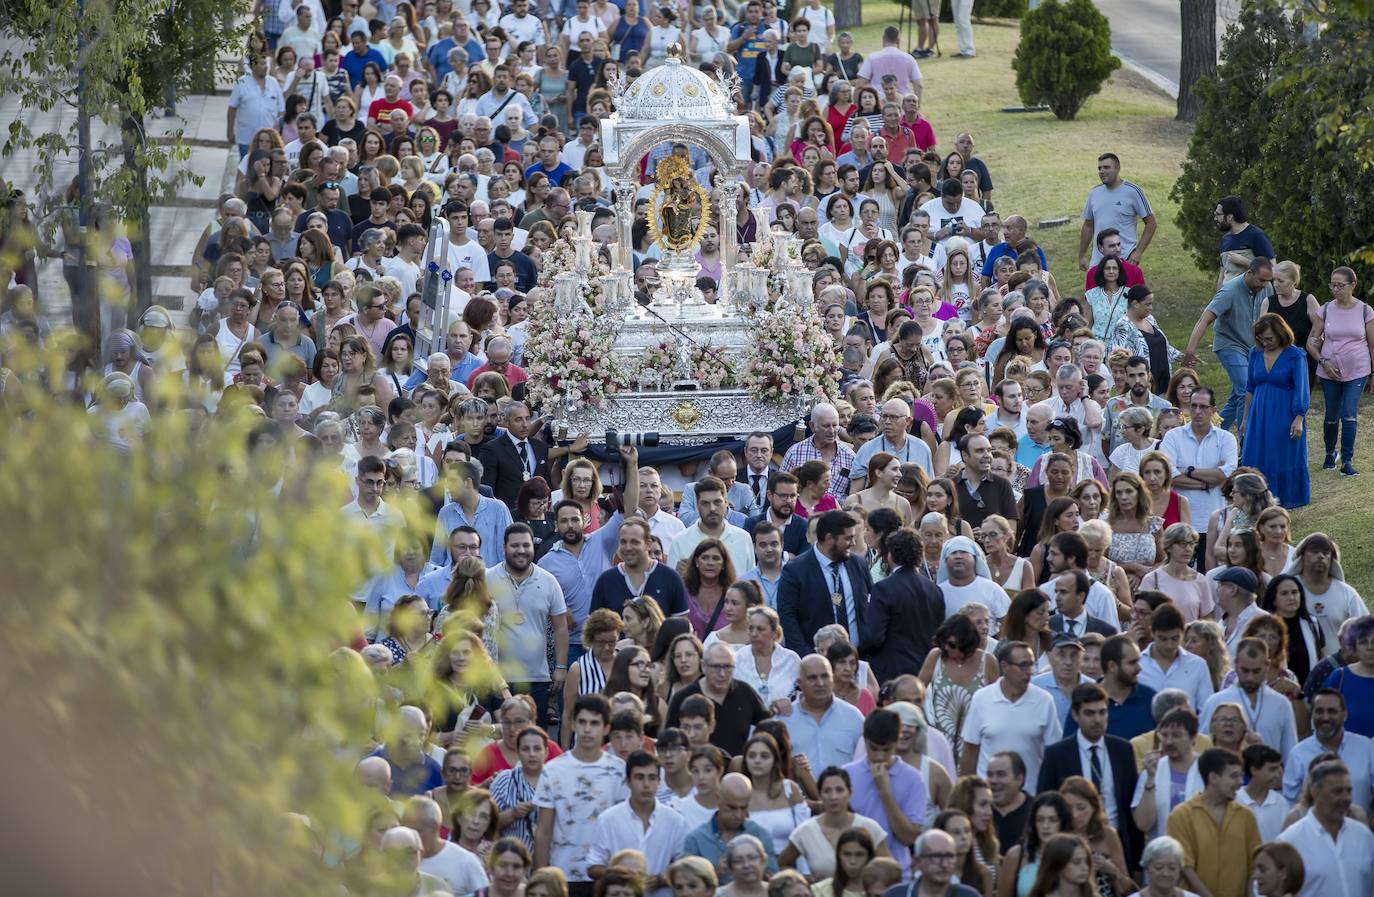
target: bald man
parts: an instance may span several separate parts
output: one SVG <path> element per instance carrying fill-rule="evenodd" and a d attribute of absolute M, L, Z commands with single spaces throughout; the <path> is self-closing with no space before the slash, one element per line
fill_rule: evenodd
<path fill-rule="evenodd" d="M 850 479 L 857 465 L 854 452 L 838 440 L 839 418 L 837 409 L 829 403 L 817 403 L 812 410 L 810 425 L 812 436 L 790 447 L 783 458 L 781 469 L 791 472 L 810 460 L 823 460 L 830 466 L 831 476 L 828 491 L 839 502 L 849 495 L 851 484 Z"/>
<path fill-rule="evenodd" d="M 445 880 L 420 870 L 423 851 L 421 836 L 413 829 L 401 825 L 387 830 L 382 836 L 381 851 L 385 857 L 384 874 L 387 880 L 385 893 L 412 895 L 425 895 L 447 893 L 449 889 Z"/>
<path fill-rule="evenodd" d="M 405 797 L 422 794 L 444 784 L 439 763 L 423 750 L 424 740 L 429 731 L 429 720 L 420 708 L 406 704 L 400 708 L 385 743 L 371 754 L 369 758 L 379 758 L 387 762 L 390 768 L 391 787 L 388 793 L 394 797 Z"/>
<path fill-rule="evenodd" d="M 383 758 L 376 756 L 368 756 L 359 761 L 355 768 L 355 773 L 361 785 L 366 788 L 376 791 L 385 796 L 389 794 L 391 789 L 391 768 L 389 763 Z"/>
<path fill-rule="evenodd" d="M 723 777 L 717 789 L 718 809 L 711 819 L 688 834 L 684 843 L 684 855 L 699 855 L 718 869 L 727 846 L 732 839 L 741 834 L 751 834 L 761 841 L 767 853 L 769 873 L 777 873 L 778 866 L 771 835 L 760 825 L 748 818 L 752 789 L 751 781 L 741 773 L 729 773 Z M 731 879 L 728 873 L 721 872 L 721 884 L 728 883 Z"/>
<path fill-rule="evenodd" d="M 830 661 L 822 654 L 812 654 L 802 658 L 797 682 L 799 694 L 792 704 L 790 713 L 782 718 L 791 739 L 794 753 L 805 756 L 813 770 L 823 770 L 830 766 L 842 766 L 852 761 L 863 729 L 863 714 L 851 704 L 835 698 L 833 670 Z"/>
<path fill-rule="evenodd" d="M 449 841 L 439 838 L 439 829 L 443 819 L 442 810 L 436 802 L 426 797 L 412 797 L 406 803 L 402 819 L 403 825 L 417 833 L 421 841 L 422 849 L 419 871 L 441 880 L 453 895 L 465 895 L 489 887 L 489 880 L 481 860 L 474 854 Z"/>

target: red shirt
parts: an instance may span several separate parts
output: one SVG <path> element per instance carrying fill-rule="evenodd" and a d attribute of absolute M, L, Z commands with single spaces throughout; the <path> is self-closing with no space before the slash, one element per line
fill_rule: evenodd
<path fill-rule="evenodd" d="M 907 150 L 917 146 L 917 138 L 914 132 L 908 127 L 899 123 L 898 132 L 894 134 L 890 132 L 884 127 L 877 134 L 886 140 L 888 149 L 888 159 L 894 161 L 894 165 L 900 166 Z"/>
<path fill-rule="evenodd" d="M 513 363 L 507 363 L 505 370 L 502 372 L 509 386 L 513 389 L 519 384 L 528 380 L 528 374 L 521 368 Z M 466 384 L 470 390 L 477 377 L 486 372 L 495 370 L 489 363 L 476 368 L 468 379 Z"/>
<path fill-rule="evenodd" d="M 384 97 L 373 102 L 368 108 L 367 117 L 374 121 L 379 120 L 383 115 L 387 115 L 395 109 L 402 109 L 406 114 L 408 119 L 414 119 L 414 107 L 407 101 L 399 98 L 395 101 L 389 101 Z"/>
<path fill-rule="evenodd" d="M 500 749 L 499 742 L 491 742 L 482 749 L 474 760 L 471 781 L 472 786 L 481 786 L 499 773 L 511 768 Z M 555 742 L 551 740 L 548 745 L 546 761 L 551 760 L 561 755 L 562 751 Z"/>
<path fill-rule="evenodd" d="M 851 103 L 848 109 L 843 112 L 839 111 L 833 106 L 828 109 L 826 114 L 827 122 L 830 126 L 833 134 L 835 152 L 837 156 L 843 153 L 847 144 L 842 138 L 843 131 L 850 118 L 858 107 Z"/>
<path fill-rule="evenodd" d="M 917 146 L 923 153 L 936 145 L 936 137 L 932 126 L 928 120 L 918 115 L 917 119 L 913 122 L 902 119 L 901 123 L 903 127 L 908 128 L 914 133 Z"/>
<path fill-rule="evenodd" d="M 1128 288 L 1132 286 L 1144 284 L 1143 270 L 1138 266 L 1123 259 L 1120 260 L 1125 284 Z M 1085 291 L 1095 287 L 1094 277 L 1098 266 L 1094 265 L 1086 272 Z"/>

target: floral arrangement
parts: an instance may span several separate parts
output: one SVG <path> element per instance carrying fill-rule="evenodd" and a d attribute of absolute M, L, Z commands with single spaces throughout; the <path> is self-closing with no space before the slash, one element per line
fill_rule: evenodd
<path fill-rule="evenodd" d="M 731 389 L 737 386 L 736 368 L 741 360 L 730 356 L 723 350 L 707 343 L 692 346 L 690 354 L 692 369 L 692 378 L 704 389 Z M 646 348 L 628 381 L 637 386 L 660 383 L 673 380 L 679 344 L 677 337 L 669 336 Z"/>
<path fill-rule="evenodd" d="M 745 380 L 754 398 L 765 401 L 790 400 L 800 397 L 818 398 L 832 391 L 840 375 L 840 357 L 832 336 L 825 330 L 822 319 L 813 311 L 779 303 L 775 309 L 758 314 L 754 328 L 755 339 L 746 355 Z"/>
<path fill-rule="evenodd" d="M 527 387 L 529 398 L 537 404 L 551 405 L 561 402 L 605 408 L 609 396 L 630 385 L 629 373 L 613 354 L 616 329 L 608 315 L 603 314 L 603 295 L 597 278 L 609 273 L 604 262 L 593 254 L 591 272 L 581 272 L 580 293 L 593 315 L 560 315 L 555 299 L 553 284 L 556 273 L 577 270 L 575 249 L 566 241 L 560 239 L 551 245 L 545 255 L 537 289 L 531 291 L 527 341 L 524 356 L 526 369 L 530 377 Z"/>
<path fill-rule="evenodd" d="M 721 350 L 709 344 L 693 346 L 691 354 L 693 369 L 693 378 L 705 389 L 730 389 L 736 386 L 735 366 L 740 360 L 729 356 Z"/>

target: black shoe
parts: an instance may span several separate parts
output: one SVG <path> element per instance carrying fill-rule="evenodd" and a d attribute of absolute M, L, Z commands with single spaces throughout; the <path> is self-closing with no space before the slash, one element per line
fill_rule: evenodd
<path fill-rule="evenodd" d="M 1326 454 L 1322 467 L 1323 470 L 1333 470 L 1337 468 L 1336 459 L 1336 454 L 1334 452 Z"/>
<path fill-rule="evenodd" d="M 1355 477 L 1360 475 L 1358 471 L 1355 469 L 1350 461 L 1345 461 L 1340 468 L 1340 473 L 1344 476 L 1351 477 Z"/>

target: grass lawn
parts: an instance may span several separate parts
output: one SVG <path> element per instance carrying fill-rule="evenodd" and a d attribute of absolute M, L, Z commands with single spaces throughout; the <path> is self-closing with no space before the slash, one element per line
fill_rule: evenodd
<path fill-rule="evenodd" d="M 1049 113 L 1003 113 L 1002 107 L 1020 105 L 1010 64 L 1020 33 L 1012 22 L 974 24 L 978 57 L 958 60 L 948 55 L 957 51 L 952 25 L 942 28 L 942 57 L 920 61 L 925 84 L 923 111 L 933 124 L 941 152 L 951 151 L 956 134 L 967 130 L 974 135 L 978 155 L 988 164 L 995 184 L 993 199 L 1001 214 L 1021 213 L 1031 223 L 1030 236 L 1043 245 L 1058 285 L 1068 295 L 1081 294 L 1082 277 L 1075 260 L 1086 191 L 1096 184 L 1096 156 L 1110 149 L 1122 158 L 1123 176 L 1144 188 L 1160 224 L 1144 259 L 1146 278 L 1156 294 L 1156 315 L 1172 343 L 1182 348 L 1202 306 L 1212 297 L 1215 275 L 1196 269 L 1175 223 L 1178 206 L 1167 198 L 1186 152 L 1191 127 L 1174 122 L 1174 101 L 1135 74 L 1121 68 L 1098 95 L 1088 101 L 1074 122 L 1060 122 Z M 1313 460 L 1312 504 L 1294 514 L 1295 539 L 1321 529 L 1340 543 L 1348 579 L 1369 601 L 1374 595 L 1374 514 L 1363 505 L 1374 507 L 1374 467 L 1355 481 L 1321 471 L 1321 401 L 1318 393 L 1309 419 L 1309 451 Z M 854 30 L 857 48 L 865 54 L 879 47 L 882 27 L 897 22 L 899 9 L 891 3 L 865 3 L 863 26 Z M 1230 387 L 1224 373 L 1210 353 L 1210 335 L 1205 338 L 1200 377 L 1226 394 Z M 1374 465 L 1374 422 L 1363 415 L 1356 461 Z M 1320 276 L 1307 275 L 1307 286 L 1326 299 Z M 1039 222 L 1068 218 L 1068 224 L 1040 229 Z"/>

